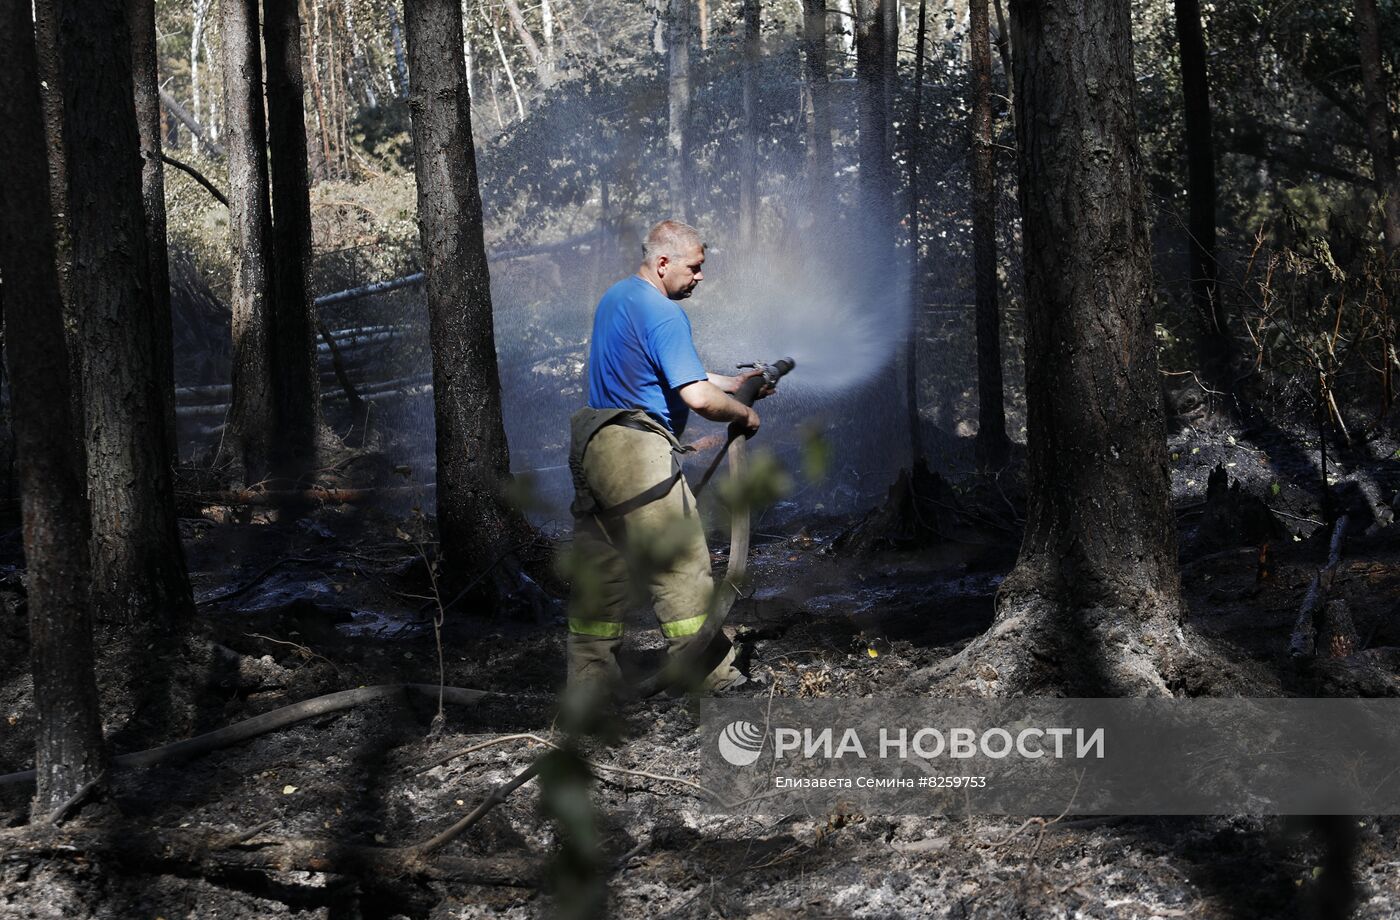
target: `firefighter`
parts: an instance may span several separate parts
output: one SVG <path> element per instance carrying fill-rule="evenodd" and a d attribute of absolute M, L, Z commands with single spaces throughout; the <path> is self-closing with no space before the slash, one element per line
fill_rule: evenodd
<path fill-rule="evenodd" d="M 704 278 L 705 244 L 693 226 L 667 219 L 652 227 L 643 244 L 643 261 L 637 273 L 610 286 L 596 307 L 588 365 L 588 404 L 571 418 L 570 466 L 575 486 L 574 585 L 568 612 L 568 678 L 571 688 L 584 683 L 613 690 L 621 682 L 616 653 L 623 634 L 624 614 L 637 587 L 645 586 L 672 657 L 682 653 L 704 624 L 714 591 L 709 553 L 694 496 L 681 470 L 681 436 L 692 411 L 708 420 L 733 425 L 751 437 L 760 426 L 758 413 L 730 396 L 758 369 L 734 377 L 707 372 L 695 350 L 690 320 L 682 305 Z M 730 653 L 701 683 L 702 690 L 724 690 L 746 682 Z"/>

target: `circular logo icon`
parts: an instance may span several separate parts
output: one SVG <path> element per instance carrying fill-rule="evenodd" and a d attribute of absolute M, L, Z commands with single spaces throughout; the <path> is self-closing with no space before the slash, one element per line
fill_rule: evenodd
<path fill-rule="evenodd" d="M 738 720 L 728 724 L 720 734 L 717 742 L 720 754 L 730 764 L 737 767 L 751 766 L 759 758 L 763 744 L 764 734 L 762 730 L 748 721 Z"/>

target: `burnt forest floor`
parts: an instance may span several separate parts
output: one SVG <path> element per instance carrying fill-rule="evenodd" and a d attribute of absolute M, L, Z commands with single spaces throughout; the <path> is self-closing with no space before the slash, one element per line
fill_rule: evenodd
<path fill-rule="evenodd" d="M 610 912 L 619 917 L 1279 917 L 1327 914 L 1322 838 L 1309 823 L 1258 817 L 1065 819 L 1041 834 L 1018 819 L 707 814 L 691 788 L 670 779 L 600 771 L 591 793 Z M 432 733 L 433 700 L 396 696 L 305 721 L 186 762 L 120 772 L 70 826 L 99 826 L 114 836 L 156 829 L 256 834 L 228 846 L 251 850 L 291 838 L 319 838 L 372 847 L 408 845 L 451 824 L 543 750 L 528 738 L 497 744 L 429 769 L 452 752 L 513 733 L 551 736 L 564 670 L 563 621 L 511 623 L 453 611 L 442 633 L 446 685 L 492 691 L 474 707 L 448 705 L 446 725 Z M 330 691 L 395 682 L 437 683 L 438 665 L 424 562 L 411 536 L 412 514 L 326 506 L 293 523 L 226 511 L 181 520 L 199 608 L 196 634 L 182 649 L 133 649 L 118 639 L 101 642 L 104 720 L 118 753 L 193 735 Z M 1331 469 L 1335 493 L 1359 515 L 1330 596 L 1345 601 L 1360 640 L 1348 659 L 1300 662 L 1287 653 L 1303 595 L 1328 551 L 1316 443 L 1297 433 L 1185 430 L 1170 442 L 1189 626 L 1233 664 L 1206 693 L 1256 695 L 1397 694 L 1400 635 L 1400 526 L 1371 528 L 1356 480 L 1389 501 L 1397 485 L 1396 443 L 1377 440 Z M 731 615 L 753 684 L 737 694 L 843 698 L 939 694 L 924 672 L 988 627 L 997 586 L 1015 557 L 1015 537 L 967 512 L 957 538 L 921 548 L 855 556 L 838 548 L 853 520 L 800 517 L 756 527 L 752 590 Z M 547 870 L 541 885 L 472 884 L 444 875 L 383 877 L 356 872 L 178 868 L 178 857 L 144 868 L 109 851 L 38 856 L 0 849 L 0 918 L 527 917 L 566 914 L 547 869 L 560 843 L 531 783 L 442 850 L 447 857 L 512 857 Z M 615 739 L 584 745 L 594 762 L 677 779 L 695 777 L 699 739 L 691 701 L 662 698 L 625 707 Z M 0 655 L 0 773 L 30 766 L 33 728 L 20 571 L 12 566 L 0 585 L 6 602 Z M 1355 819 L 1356 917 L 1400 916 L 1400 818 Z M 1267 538 L 1216 533 L 1205 487 L 1217 464 L 1284 527 Z M 157 714 L 133 709 L 134 685 L 163 683 L 181 689 Z M 654 660 L 662 642 L 641 617 L 632 631 L 632 662 Z M 0 788 L 0 814 L 11 828 L 26 823 L 26 792 Z"/>

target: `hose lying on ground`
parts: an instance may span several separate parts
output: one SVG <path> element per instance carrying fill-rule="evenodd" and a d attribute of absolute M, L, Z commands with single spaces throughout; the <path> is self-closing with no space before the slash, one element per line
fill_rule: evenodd
<path fill-rule="evenodd" d="M 273 731 L 306 719 L 355 707 L 364 703 L 407 692 L 414 692 L 437 699 L 440 692 L 444 701 L 460 705 L 473 705 L 492 694 L 487 691 L 425 684 L 386 684 L 336 692 L 288 705 L 207 733 L 147 750 L 119 755 L 111 759 L 110 769 L 146 767 L 169 761 L 199 756 Z M 0 776 L 0 786 L 32 783 L 36 777 L 33 769 Z"/>

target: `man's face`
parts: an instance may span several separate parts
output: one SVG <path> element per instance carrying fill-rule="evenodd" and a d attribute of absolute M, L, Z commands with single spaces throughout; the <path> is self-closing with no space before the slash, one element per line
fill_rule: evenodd
<path fill-rule="evenodd" d="M 703 279 L 702 267 L 705 260 L 704 246 L 694 245 L 683 255 L 672 258 L 662 256 L 657 263 L 657 272 L 667 297 L 673 300 L 680 300 L 688 298 Z"/>

